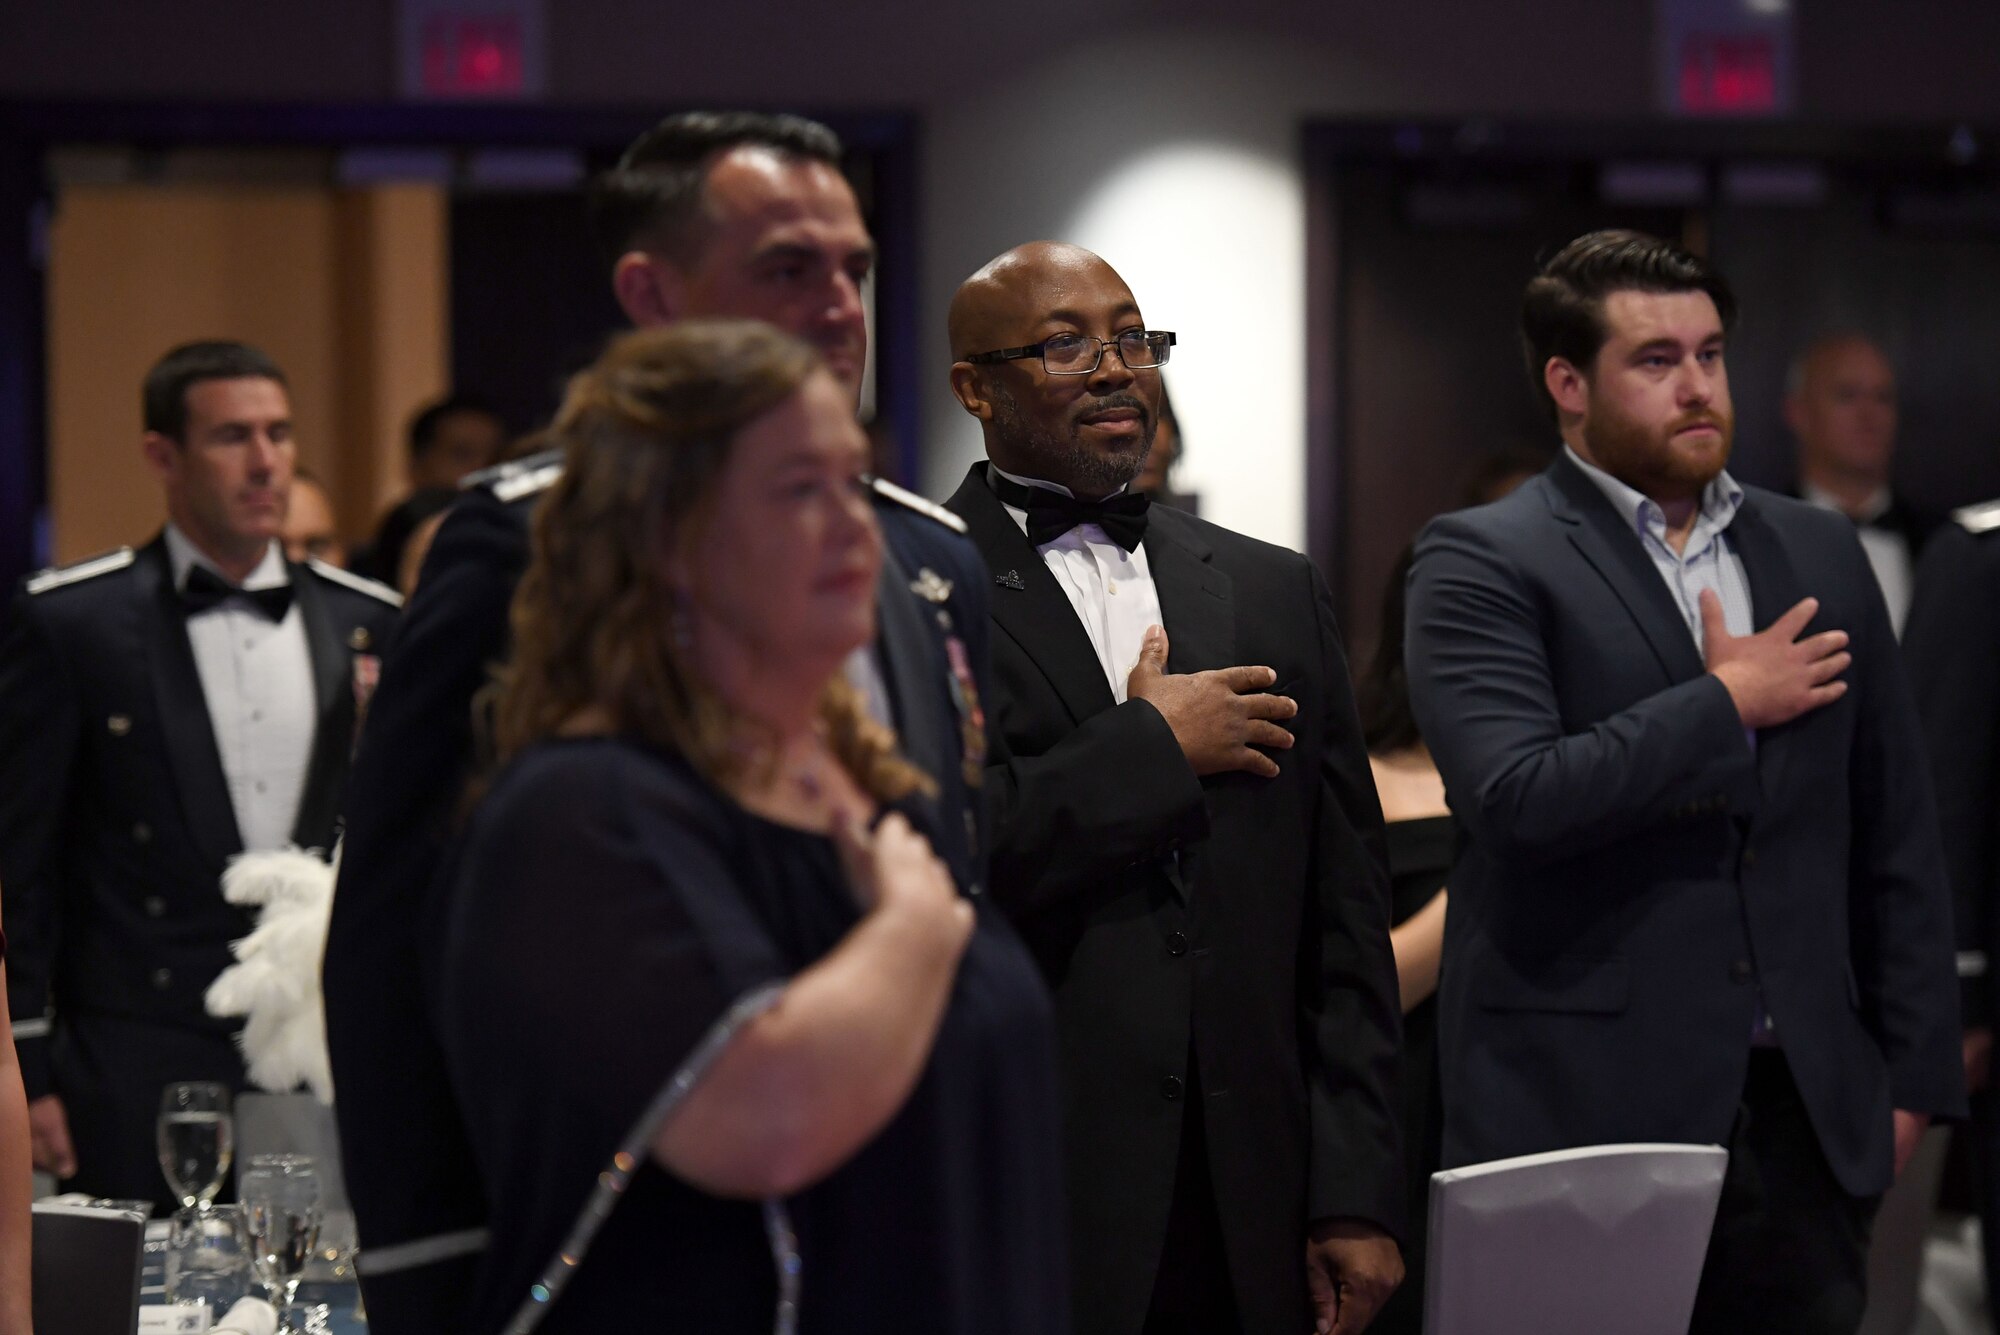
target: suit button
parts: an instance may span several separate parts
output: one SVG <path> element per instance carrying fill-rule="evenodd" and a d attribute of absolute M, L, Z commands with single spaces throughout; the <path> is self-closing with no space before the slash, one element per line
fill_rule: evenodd
<path fill-rule="evenodd" d="M 1757 852 L 1754 846 L 1746 845 L 1742 852 L 1741 862 L 1745 866 L 1754 866 L 1757 860 Z"/>
<path fill-rule="evenodd" d="M 1729 977 L 1732 982 L 1742 984 L 1751 982 L 1754 977 L 1754 969 L 1752 963 L 1746 959 L 1738 959 L 1729 965 Z"/>
<path fill-rule="evenodd" d="M 156 990 L 166 991 L 171 985 L 173 980 L 171 970 L 163 967 L 155 970 L 152 975 L 152 982 Z"/>
<path fill-rule="evenodd" d="M 149 917 L 158 918 L 164 916 L 166 909 L 166 904 L 163 898 L 159 896 L 147 896 L 143 902 L 144 910 Z"/>
<path fill-rule="evenodd" d="M 1176 957 L 1184 956 L 1188 949 L 1188 941 L 1184 934 L 1177 932 L 1171 932 L 1166 939 L 1167 948 L 1170 955 Z"/>
<path fill-rule="evenodd" d="M 152 831 L 149 825 L 142 821 L 134 824 L 131 831 L 133 840 L 137 843 L 142 845 L 150 843 L 152 836 Z"/>
<path fill-rule="evenodd" d="M 1179 1101 L 1184 1093 L 1184 1084 L 1180 1077 L 1174 1076 L 1168 1076 L 1162 1081 L 1161 1092 L 1163 1098 L 1169 1101 Z"/>

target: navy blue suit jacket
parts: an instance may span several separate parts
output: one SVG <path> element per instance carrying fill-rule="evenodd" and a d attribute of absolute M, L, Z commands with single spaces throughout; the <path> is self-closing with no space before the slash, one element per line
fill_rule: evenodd
<path fill-rule="evenodd" d="M 1501 502 L 1433 520 L 1419 539 L 1411 578 L 1406 660 L 1415 712 L 1470 841 L 1452 876 L 1441 984 L 1441 1047 L 1447 1166 L 1572 1146 L 1623 1141 L 1726 1142 L 1740 1102 L 1759 987 L 1824 1150 L 1840 1183 L 1857 1196 L 1883 1191 L 1892 1178 L 1892 1107 L 1950 1116 L 1964 1112 L 1950 915 L 1929 781 L 1896 640 L 1851 522 L 1751 488 L 1727 533 L 1745 567 L 1760 630 L 1810 594 L 1821 603 L 1807 634 L 1838 627 L 1852 636 L 1848 692 L 1832 704 L 1750 738 L 1634 531 L 1575 464 L 1563 460 Z"/>

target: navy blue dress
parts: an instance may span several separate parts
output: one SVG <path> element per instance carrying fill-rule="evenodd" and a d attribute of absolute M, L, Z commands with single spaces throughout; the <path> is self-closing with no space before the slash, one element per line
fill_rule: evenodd
<path fill-rule="evenodd" d="M 642 1158 L 576 1266 L 556 1261 L 600 1179 L 679 1067 L 734 1006 L 811 965 L 835 946 L 859 918 L 831 841 L 751 815 L 680 760 L 626 740 L 550 741 L 526 751 L 500 776 L 475 815 L 459 864 L 445 942 L 440 1019 L 447 1057 L 491 1204 L 492 1238 L 474 1303 L 476 1332 L 501 1332 L 537 1285 L 568 1272 L 536 1329 L 554 1333 L 631 1329 L 767 1335 L 779 1289 L 772 1241 L 760 1205 L 708 1196 Z M 1031 960 L 1000 916 L 983 903 L 926 1070 L 902 1111 L 854 1160 L 785 1204 L 799 1257 L 798 1329 L 802 1332 L 1058 1334 L 1068 1327 L 1053 1024 L 1048 999 Z"/>

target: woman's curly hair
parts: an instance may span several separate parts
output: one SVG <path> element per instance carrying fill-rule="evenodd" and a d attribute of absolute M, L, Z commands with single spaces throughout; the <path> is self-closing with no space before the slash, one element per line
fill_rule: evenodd
<path fill-rule="evenodd" d="M 565 455 L 563 474 L 536 510 L 530 564 L 512 603 L 512 662 L 499 672 L 491 719 L 498 761 L 593 718 L 606 729 L 680 754 L 719 785 L 735 783 L 764 749 L 746 742 L 745 724 L 691 668 L 674 624 L 678 596 L 667 575 L 671 559 L 703 541 L 717 484 L 741 429 L 787 400 L 821 364 L 809 346 L 759 321 L 694 321 L 619 336 L 593 365 L 574 377 L 550 433 Z M 893 733 L 867 716 L 853 687 L 835 677 L 820 700 L 820 717 L 835 755 L 867 792 L 886 802 L 935 785 L 898 753 Z"/>

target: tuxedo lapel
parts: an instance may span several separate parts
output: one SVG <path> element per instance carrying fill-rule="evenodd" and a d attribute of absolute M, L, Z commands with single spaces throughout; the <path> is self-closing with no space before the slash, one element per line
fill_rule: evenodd
<path fill-rule="evenodd" d="M 1235 625 L 1232 579 L 1212 564 L 1212 551 L 1185 517 L 1162 507 L 1154 507 L 1144 544 L 1169 640 L 1168 672 L 1185 674 L 1235 665 Z"/>
<path fill-rule="evenodd" d="M 243 848 L 216 743 L 213 725 L 187 633 L 185 615 L 173 582 L 164 539 L 156 539 L 138 557 L 141 574 L 136 586 L 159 723 L 186 824 L 200 853 L 217 867 Z"/>
<path fill-rule="evenodd" d="M 984 463 L 976 464 L 947 505 L 967 522 L 969 533 L 996 578 L 990 599 L 991 617 L 1045 676 L 1073 721 L 1079 723 L 1116 703 L 1095 651 L 1070 602 L 1038 553 L 984 480 Z"/>
<path fill-rule="evenodd" d="M 315 733 L 307 773 L 292 831 L 293 842 L 306 847 L 327 845 L 334 837 L 345 764 L 354 739 L 355 702 L 351 688 L 351 654 L 342 627 L 337 624 L 318 581 L 305 566 L 289 565 L 295 602 L 300 611 L 312 665 L 315 693 Z"/>
<path fill-rule="evenodd" d="M 1609 500 L 1581 470 L 1562 457 L 1542 475 L 1550 485 L 1550 504 L 1555 517 L 1566 526 L 1570 542 L 1612 589 L 1638 626 L 1670 680 L 1677 683 L 1695 678 L 1706 669 L 1686 622 L 1638 539 Z"/>
<path fill-rule="evenodd" d="M 911 591 L 911 575 L 886 546 L 877 599 L 879 660 L 901 746 L 909 760 L 930 775 L 948 779 L 956 766 L 956 720 L 947 716 L 943 689 L 950 669 L 939 653 L 937 637 L 923 625 L 924 610 Z"/>
<path fill-rule="evenodd" d="M 1803 583 L 1783 545 L 1753 493 L 1747 493 L 1726 534 L 1743 564 L 1751 591 L 1753 627 L 1760 632 L 1808 595 Z M 1796 722 L 1757 731 L 1757 761 L 1761 785 L 1766 793 L 1782 791 L 1783 770 L 1789 756 Z M 1802 634 L 1812 634 L 1827 628 L 1817 615 Z"/>

